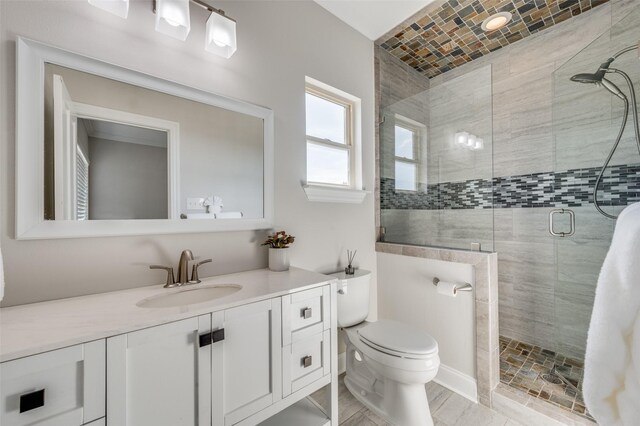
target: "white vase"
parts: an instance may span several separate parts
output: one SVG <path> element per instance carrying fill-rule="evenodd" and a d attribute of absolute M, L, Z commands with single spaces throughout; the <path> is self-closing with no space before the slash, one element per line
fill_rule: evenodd
<path fill-rule="evenodd" d="M 290 265 L 289 260 L 289 248 L 269 248 L 269 268 L 271 271 L 275 271 L 279 272 L 288 270 Z"/>

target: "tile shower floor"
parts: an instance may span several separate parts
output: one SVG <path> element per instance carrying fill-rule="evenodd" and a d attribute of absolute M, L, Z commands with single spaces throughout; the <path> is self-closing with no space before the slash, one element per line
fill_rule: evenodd
<path fill-rule="evenodd" d="M 532 396 L 550 403 L 588 419 L 593 420 L 586 409 L 581 394 L 562 382 L 552 371 L 554 370 L 563 375 L 576 388 L 581 389 L 583 376 L 583 362 L 554 352 L 546 349 L 521 342 L 500 335 L 500 382 L 525 392 Z"/>

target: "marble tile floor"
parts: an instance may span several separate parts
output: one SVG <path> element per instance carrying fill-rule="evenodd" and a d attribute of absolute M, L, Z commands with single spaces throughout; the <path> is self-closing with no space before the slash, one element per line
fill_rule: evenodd
<path fill-rule="evenodd" d="M 522 391 L 538 399 L 544 400 L 556 406 L 593 421 L 584 404 L 581 393 L 576 391 L 558 379 L 554 380 L 553 375 L 549 376 L 554 368 L 579 389 L 581 389 L 583 376 L 583 362 L 543 348 L 514 340 L 500 335 L 500 382 Z"/>
<path fill-rule="evenodd" d="M 426 384 L 430 408 L 434 422 L 434 426 L 521 426 L 519 423 L 497 412 L 482 405 L 474 403 L 434 382 Z M 344 373 L 339 378 L 339 399 L 338 406 L 340 426 L 394 426 L 369 410 L 353 397 L 344 384 Z M 320 405 L 325 406 L 324 392 L 322 390 L 311 395 Z"/>

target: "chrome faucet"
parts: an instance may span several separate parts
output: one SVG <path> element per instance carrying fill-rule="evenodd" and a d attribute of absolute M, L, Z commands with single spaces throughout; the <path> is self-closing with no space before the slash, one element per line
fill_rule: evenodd
<path fill-rule="evenodd" d="M 178 285 L 183 285 L 189 283 L 188 268 L 188 262 L 195 259 L 194 258 L 192 251 L 186 248 L 181 254 L 179 262 L 177 274 L 178 276 Z"/>

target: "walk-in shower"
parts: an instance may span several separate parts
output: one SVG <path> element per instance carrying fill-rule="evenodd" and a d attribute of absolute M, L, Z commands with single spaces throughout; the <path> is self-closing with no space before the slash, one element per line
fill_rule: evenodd
<path fill-rule="evenodd" d="M 631 101 L 632 119 L 636 143 L 640 155 L 640 133 L 638 113 L 634 86 L 632 81 L 627 73 L 619 69 L 611 68 L 611 64 L 619 57 L 628 52 L 635 52 L 640 55 L 640 43 L 627 47 L 619 51 L 606 61 L 602 63 L 596 72 L 592 74 L 584 73 L 573 75 L 570 80 L 576 82 L 588 84 L 593 84 L 603 87 L 613 95 L 621 99 L 624 103 L 624 112 L 622 116 L 622 122 L 618 134 L 606 159 L 599 173 L 594 186 L 592 199 L 595 207 L 600 213 L 606 217 L 614 219 L 618 216 L 606 212 L 601 208 L 598 199 L 598 190 L 605 172 L 612 158 L 616 151 L 624 133 L 629 113 L 629 99 L 614 83 L 605 77 L 607 73 L 616 73 L 623 77 L 628 86 Z"/>
<path fill-rule="evenodd" d="M 640 171 L 638 109 L 635 89 L 640 83 L 640 61 L 634 52 L 640 39 L 640 8 L 624 1 L 612 1 L 610 5 L 600 6 L 582 20 L 545 31 L 544 35 L 530 37 L 428 80 L 399 66 L 380 65 L 380 157 L 380 215 L 381 237 L 385 242 L 460 249 L 498 252 L 500 363 L 500 382 L 575 415 L 589 417 L 580 393 L 587 335 L 599 272 L 611 242 L 617 215 L 628 205 L 640 201 Z M 455 134 L 463 132 L 484 139 L 484 150 L 473 149 L 476 145 L 456 143 Z M 601 63 L 594 73 L 584 74 Z"/>

